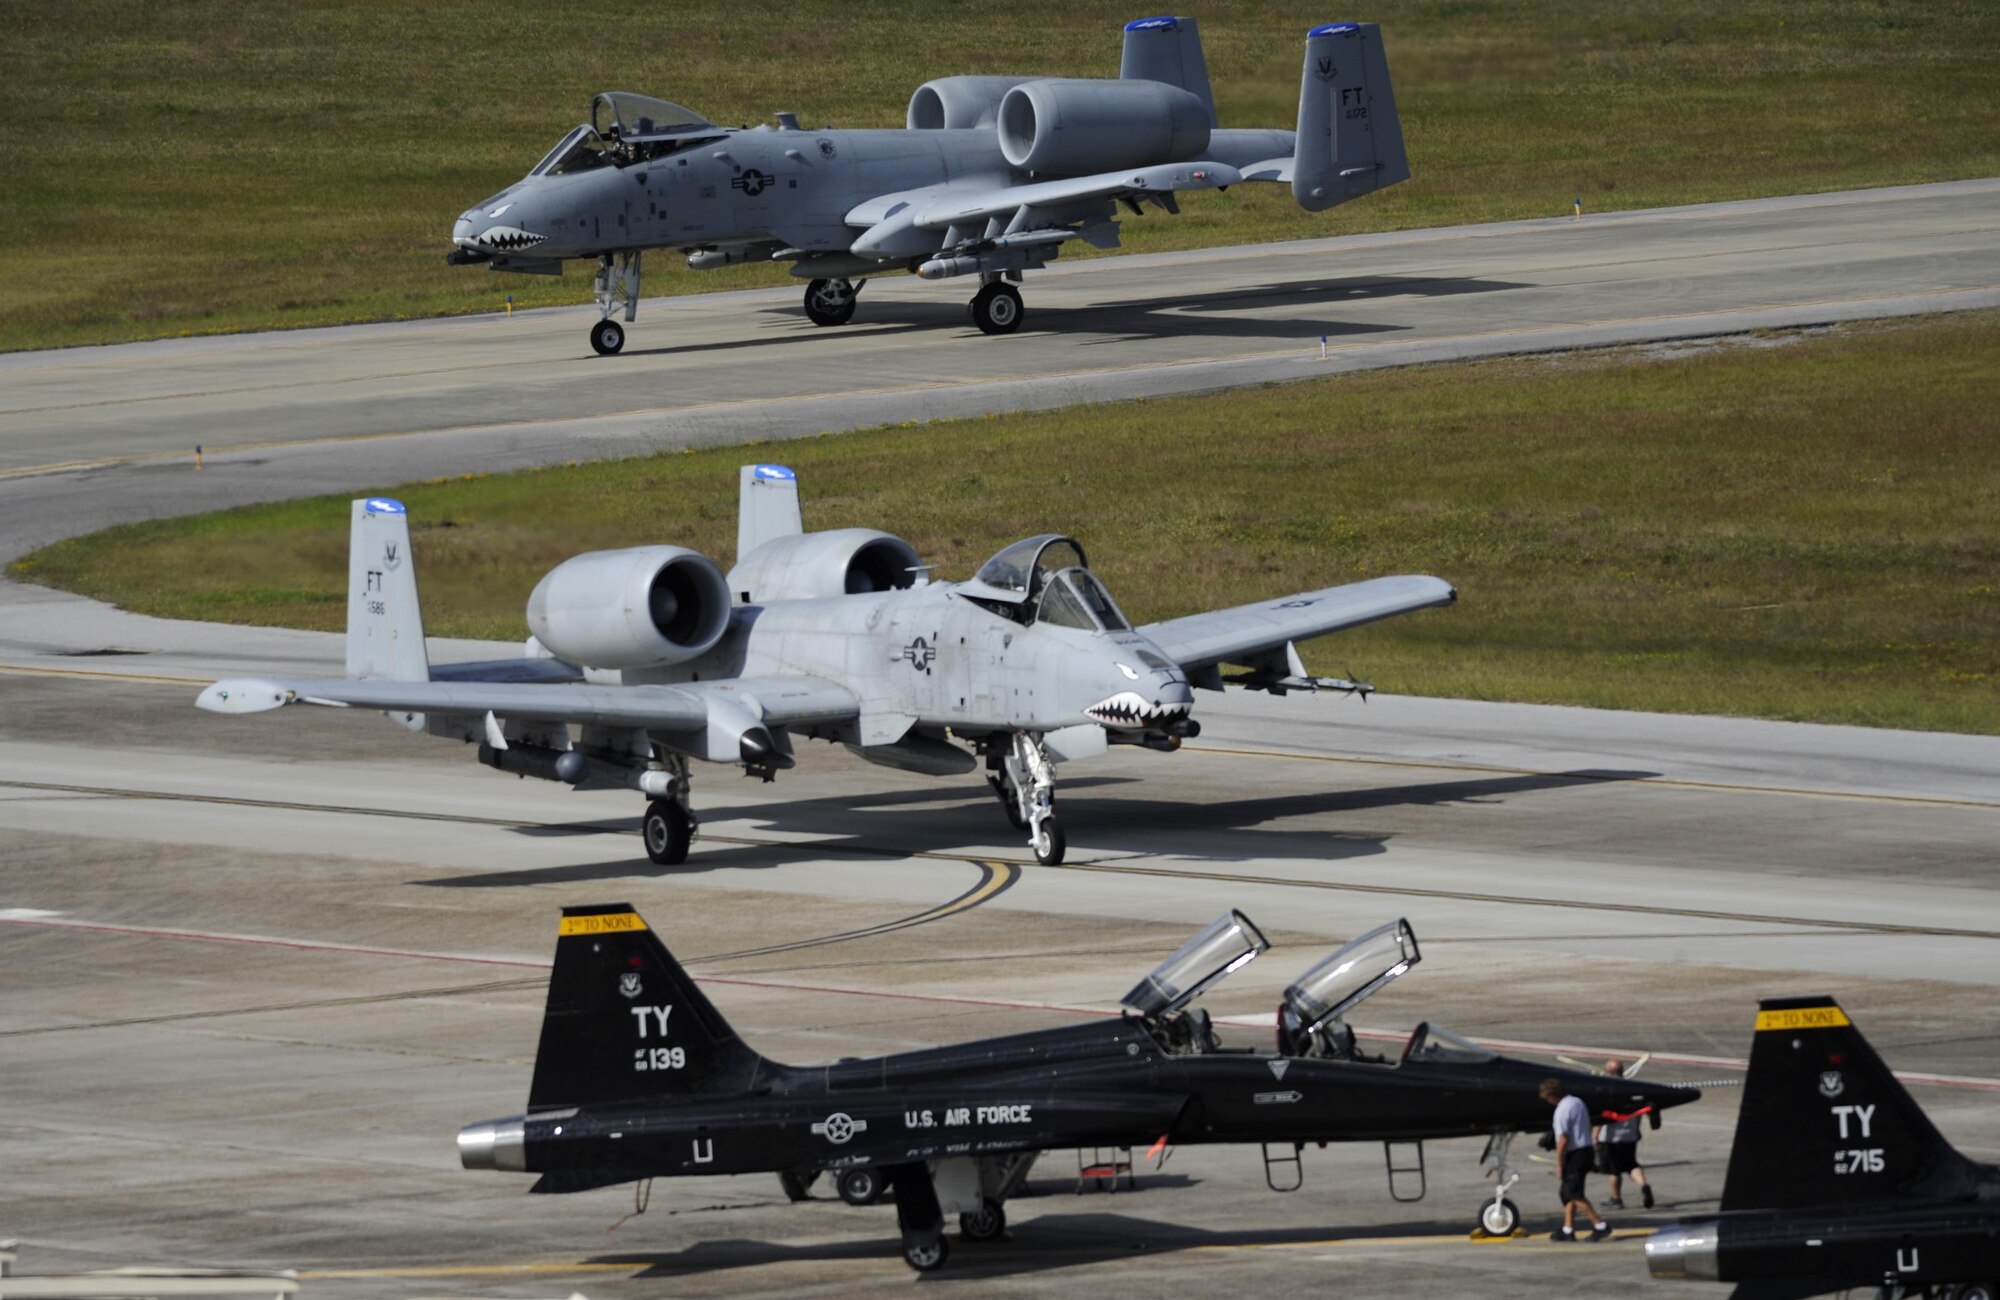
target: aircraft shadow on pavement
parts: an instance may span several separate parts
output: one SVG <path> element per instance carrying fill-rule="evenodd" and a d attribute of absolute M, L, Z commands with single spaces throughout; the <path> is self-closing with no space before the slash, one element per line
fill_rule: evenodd
<path fill-rule="evenodd" d="M 1043 1214 L 1010 1228 L 1005 1239 L 992 1243 L 971 1243 L 953 1236 L 951 1260 L 938 1281 L 1007 1277 L 1201 1248 L 1305 1245 L 1330 1240 L 1361 1241 L 1435 1235 L 1464 1238 L 1465 1218 L 1357 1226 L 1331 1225 L 1276 1229 L 1213 1230 L 1105 1210 Z M 877 1208 L 886 1220 L 882 1238 L 792 1245 L 741 1238 L 698 1242 L 680 1251 L 622 1253 L 590 1257 L 591 1265 L 631 1265 L 636 1278 L 662 1278 L 784 1263 L 880 1260 L 885 1269 L 902 1269 L 893 1234 L 893 1213 Z M 1142 1190 L 1116 1193 L 1120 1198 L 1144 1194 Z"/>
<path fill-rule="evenodd" d="M 1520 794 L 1648 779 L 1653 772 L 1585 769 L 1549 774 L 1511 774 L 1402 785 L 1194 802 L 1188 800 L 1110 797 L 1105 788 L 1141 783 L 1137 778 L 1083 778 L 1062 783 L 1057 805 L 1076 856 L 1122 853 L 1229 861 L 1259 858 L 1327 862 L 1383 853 L 1390 833 L 1273 828 L 1267 824 L 1291 818 L 1405 807 L 1500 803 Z M 970 853 L 1002 849 L 1026 853 L 992 797 L 981 788 L 956 785 L 927 789 L 893 789 L 860 795 L 847 794 L 729 810 L 731 816 L 787 833 L 817 835 L 792 849 L 760 845 L 697 846 L 685 864 L 659 867 L 637 853 L 599 862 L 476 873 L 414 881 L 432 887 L 489 888 L 633 878 L 664 878 L 731 869 L 769 869 L 809 856 L 885 857 L 916 851 Z M 527 837 L 631 833 L 630 820 L 595 819 L 583 822 L 516 828 Z M 1227 831 L 1227 854 L 1189 844 L 1191 834 Z M 922 810 L 886 818 L 882 813 L 916 805 Z"/>
<path fill-rule="evenodd" d="M 1436 298 L 1536 288 L 1528 283 L 1474 278 L 1377 277 L 1331 280 L 1314 275 L 1204 294 L 1168 293 L 1069 307 L 1038 305 L 1030 289 L 1022 330 L 1027 333 L 1103 334 L 1101 341 L 1180 337 L 1240 337 L 1286 339 L 1304 343 L 1316 337 L 1403 331 L 1410 327 L 1400 324 L 1343 322 L 1319 316 L 1231 316 L 1277 309 L 1308 310 L 1390 298 Z M 884 300 L 871 305 L 865 296 L 855 325 L 872 333 L 950 327 L 972 331 L 964 307 L 952 304 Z M 802 309 L 788 305 L 765 308 L 766 316 L 802 318 Z M 711 347 L 749 346 L 766 341 L 759 339 L 662 351 L 696 351 Z M 798 332 L 789 330 L 773 339 L 792 340 Z"/>

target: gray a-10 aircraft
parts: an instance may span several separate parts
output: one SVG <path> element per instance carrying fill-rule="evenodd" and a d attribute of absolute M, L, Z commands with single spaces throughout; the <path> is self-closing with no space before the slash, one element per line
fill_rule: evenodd
<path fill-rule="evenodd" d="M 941 1267 L 948 1253 L 944 1215 L 956 1212 L 965 1237 L 990 1241 L 1004 1232 L 1004 1202 L 1045 1149 L 1265 1143 L 1266 1179 L 1276 1191 L 1296 1190 L 1305 1142 L 1379 1141 L 1393 1145 L 1481 1135 L 1498 1185 L 1477 1216 L 1485 1234 L 1510 1236 L 1518 1222 L 1506 1152 L 1515 1134 L 1547 1130 L 1551 1112 L 1537 1094 L 1542 1080 L 1555 1076 L 1597 1116 L 1667 1108 L 1697 1099 L 1692 1088 L 1555 1068 L 1502 1056 L 1427 1023 L 1417 1026 L 1394 1059 L 1358 1051 L 1346 1014 L 1421 959 L 1407 921 L 1378 926 L 1315 965 L 1284 991 L 1276 1050 L 1224 1047 L 1196 998 L 1267 948 L 1263 934 L 1240 912 L 1225 913 L 1124 996 L 1120 1017 L 882 1057 L 799 1068 L 764 1059 L 737 1036 L 629 904 L 564 908 L 525 1114 L 466 1126 L 457 1138 L 465 1168 L 539 1173 L 533 1192 L 576 1192 L 654 1177 L 750 1173 L 870 1175 L 894 1193 L 906 1262 L 922 1272 Z M 1388 1160 L 1392 1194 L 1409 1201 L 1424 1195 L 1423 1161 L 1406 1151 L 1402 1166 Z"/>
<path fill-rule="evenodd" d="M 598 354 L 618 353 L 636 313 L 644 249 L 679 249 L 693 269 L 777 261 L 807 281 L 805 312 L 819 326 L 848 323 L 865 278 L 904 271 L 932 280 L 975 275 L 981 286 L 969 305 L 972 319 L 988 335 L 1012 332 L 1022 320 L 1020 274 L 1046 265 L 1073 238 L 1102 249 L 1118 246 L 1117 211 L 1178 210 L 1177 194 L 1255 181 L 1289 184 L 1299 206 L 1315 213 L 1404 180 L 1410 175 L 1379 31 L 1372 23 L 1316 26 L 1307 35 L 1296 131 L 1219 128 L 1195 19 L 1156 16 L 1127 23 L 1119 79 L 953 76 L 923 84 L 909 101 L 906 129 L 806 130 L 784 113 L 777 128 L 727 129 L 680 105 L 626 92 L 602 92 L 593 100 L 591 121 L 572 130 L 521 180 L 463 213 L 455 222 L 450 263 L 559 276 L 564 259 L 595 258 L 599 319 L 589 338 Z"/>
<path fill-rule="evenodd" d="M 935 582 L 910 543 L 875 529 L 803 530 L 795 473 L 782 465 L 742 466 L 736 566 L 728 572 L 698 552 L 664 544 L 579 554 L 548 572 L 528 597 L 526 658 L 432 667 L 427 658 L 405 506 L 382 497 L 352 501 L 345 680 L 230 679 L 207 687 L 196 702 L 207 711 L 247 714 L 301 702 L 384 710 L 413 730 L 480 744 L 479 760 L 500 770 L 588 789 L 630 788 L 651 797 L 641 825 L 649 857 L 663 865 L 684 861 L 697 824 L 690 805 L 690 759 L 735 764 L 764 779 L 794 765 L 794 736 L 838 742 L 875 764 L 933 775 L 970 774 L 982 757 L 1001 804 L 1043 864 L 1062 861 L 1065 837 L 1053 814 L 1054 764 L 1129 743 L 1171 753 L 1197 732 L 1191 687 L 1221 690 L 1227 681 L 1276 694 L 1324 689 L 1367 694 L 1369 684 L 1307 675 L 1295 642 L 1456 600 L 1450 584 L 1429 575 L 1384 577 L 1132 628 L 1070 537 L 1032 536 L 997 553 L 968 582 Z"/>

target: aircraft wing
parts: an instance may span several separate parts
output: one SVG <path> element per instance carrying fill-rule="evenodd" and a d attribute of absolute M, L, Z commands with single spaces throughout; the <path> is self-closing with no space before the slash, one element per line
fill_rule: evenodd
<path fill-rule="evenodd" d="M 753 678 L 665 685 L 605 685 L 576 682 L 432 680 L 428 681 L 231 679 L 212 684 L 197 698 L 198 707 L 218 713 L 251 713 L 302 703 L 424 714 L 493 715 L 501 719 L 682 731 L 707 727 L 712 705 L 738 706 L 771 727 L 847 721 L 859 716 L 858 700 L 845 688 L 825 680 L 802 676 Z"/>
<path fill-rule="evenodd" d="M 1421 609 L 1454 603 L 1457 593 L 1449 583 L 1431 576 L 1406 575 L 1381 578 L 1154 623 L 1136 630 L 1150 638 L 1183 669 L 1191 673 L 1225 662 L 1250 663 L 1272 655 L 1283 655 L 1292 642 L 1320 636 Z"/>
<path fill-rule="evenodd" d="M 1196 161 L 1166 164 L 1028 184 L 966 191 L 942 190 L 916 203 L 910 224 L 927 229 L 943 229 L 955 224 L 1012 216 L 1025 207 L 1053 207 L 1090 198 L 1211 189 L 1233 185 L 1243 178 L 1236 168 L 1216 161 Z M 880 202 L 873 202 L 849 215 L 849 224 L 873 225 Z"/>

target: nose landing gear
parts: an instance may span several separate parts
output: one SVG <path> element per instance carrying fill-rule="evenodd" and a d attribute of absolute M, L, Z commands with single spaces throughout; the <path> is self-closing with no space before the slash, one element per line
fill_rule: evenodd
<path fill-rule="evenodd" d="M 625 330 L 613 318 L 621 309 L 626 323 L 635 320 L 641 281 L 641 253 L 635 250 L 599 256 L 594 295 L 602 317 L 591 329 L 590 338 L 592 349 L 599 355 L 614 355 L 621 351 L 625 341 Z"/>
<path fill-rule="evenodd" d="M 1066 849 L 1065 836 L 1053 813 L 1054 769 L 1041 735 L 1023 732 L 1013 734 L 1010 749 L 1003 755 L 996 751 L 989 753 L 989 780 L 1016 830 L 1029 830 L 1029 845 L 1042 865 L 1060 865 Z"/>

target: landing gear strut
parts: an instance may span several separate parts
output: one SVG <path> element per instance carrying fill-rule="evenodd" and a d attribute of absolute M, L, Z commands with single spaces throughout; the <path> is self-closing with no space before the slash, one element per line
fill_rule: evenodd
<path fill-rule="evenodd" d="M 1014 803 L 1008 814 L 1017 828 L 1029 830 L 1029 844 L 1041 865 L 1057 865 L 1062 862 L 1066 846 L 1064 834 L 1053 813 L 1054 769 L 1041 735 L 1019 731 L 1013 735 L 1010 751 L 1003 757 L 1000 771 L 989 778 L 1004 800 L 1011 791 Z"/>
<path fill-rule="evenodd" d="M 1482 1156 L 1482 1165 L 1489 1166 L 1497 1184 L 1492 1198 L 1480 1208 L 1475 1235 L 1490 1237 L 1508 1237 L 1513 1235 L 1520 1223 L 1520 1212 L 1507 1194 L 1521 1179 L 1509 1162 L 1509 1151 L 1515 1134 L 1510 1131 L 1492 1135 Z"/>
<path fill-rule="evenodd" d="M 918 1163 L 890 1167 L 885 1170 L 894 1193 L 905 1261 L 917 1272 L 932 1272 L 942 1267 L 948 1258 L 949 1245 L 944 1233 L 943 1213 L 927 1164 Z"/>
<path fill-rule="evenodd" d="M 638 250 L 599 256 L 594 295 L 602 317 L 591 329 L 590 340 L 594 351 L 599 355 L 615 355 L 624 347 L 625 331 L 613 318 L 622 309 L 624 320 L 628 322 L 635 320 L 641 281 L 641 254 Z"/>
<path fill-rule="evenodd" d="M 845 278 L 820 278 L 811 280 L 804 295 L 804 307 L 807 317 L 817 326 L 835 326 L 847 324 L 855 313 L 859 289 L 867 282 L 855 283 Z"/>
<path fill-rule="evenodd" d="M 970 310 L 973 321 L 982 332 L 989 335 L 1013 333 L 1019 327 L 1024 311 L 1020 292 L 1004 280 L 995 280 L 983 285 L 971 301 Z"/>
<path fill-rule="evenodd" d="M 697 833 L 698 823 L 690 804 L 691 782 L 687 758 L 673 754 L 666 761 L 671 781 L 667 794 L 651 800 L 642 819 L 641 829 L 649 859 L 659 865 L 676 865 L 685 861 L 690 847 Z"/>

